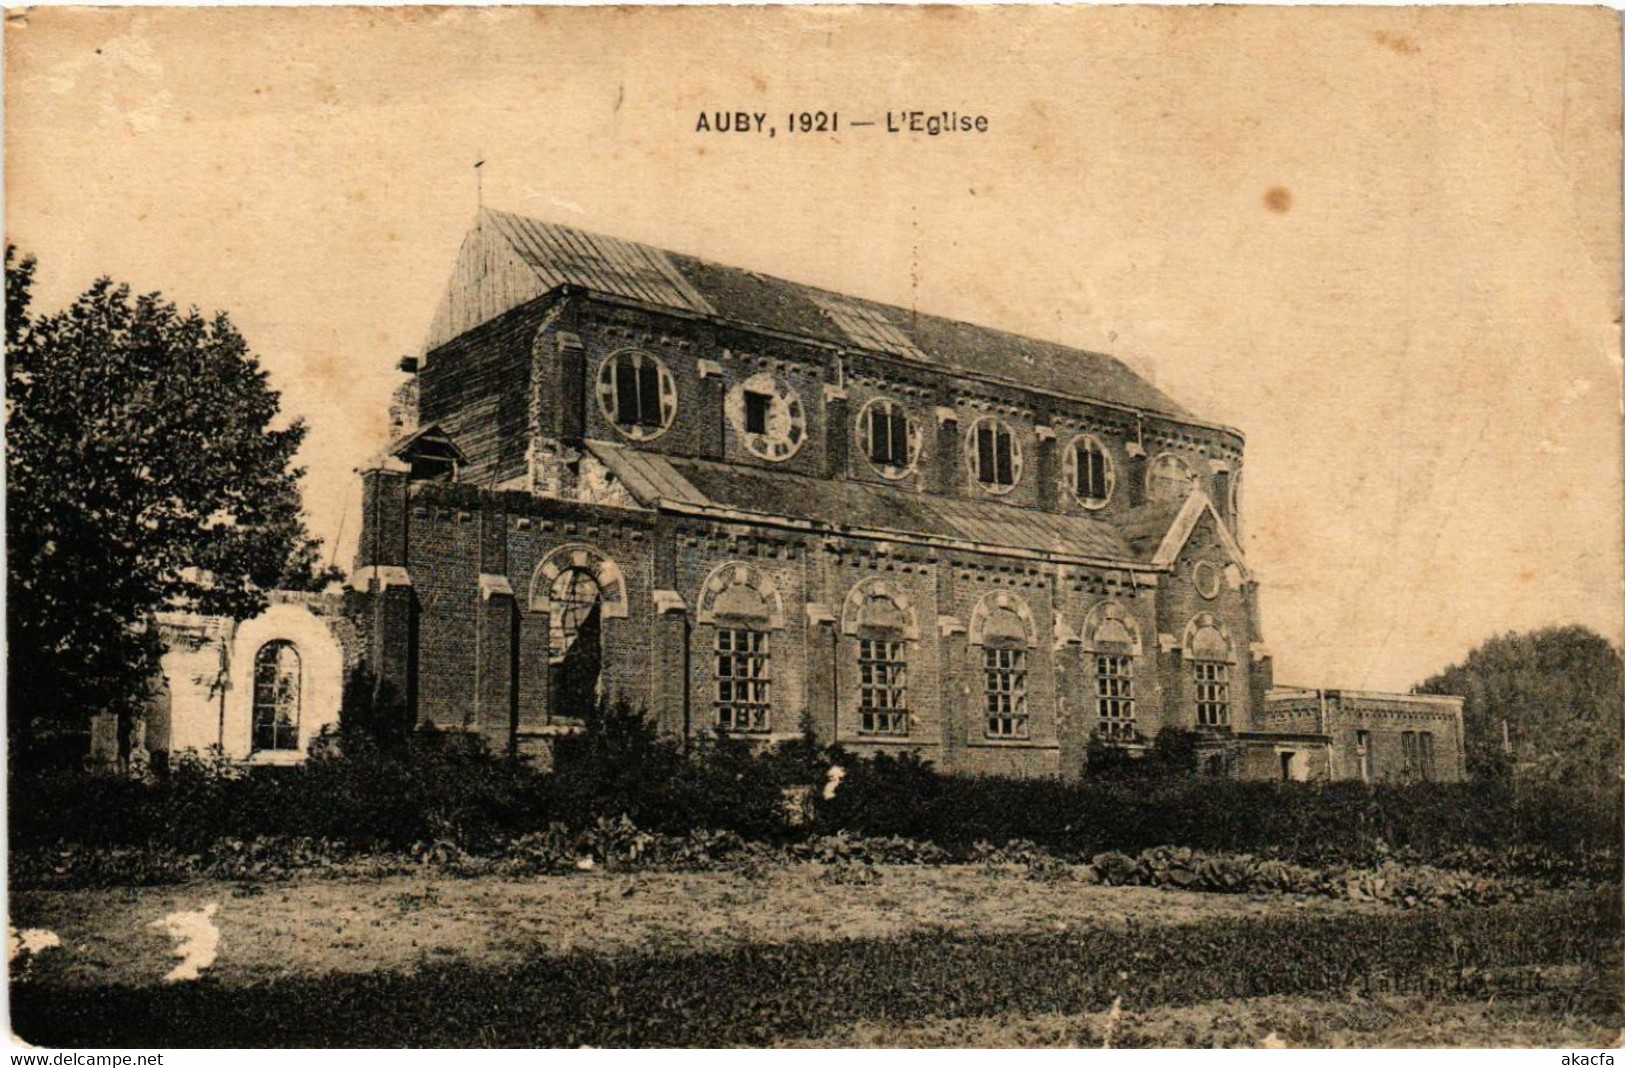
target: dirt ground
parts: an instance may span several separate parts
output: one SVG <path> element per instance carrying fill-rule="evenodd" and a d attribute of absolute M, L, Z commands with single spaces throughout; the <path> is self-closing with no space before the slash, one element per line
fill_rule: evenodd
<path fill-rule="evenodd" d="M 809 864 L 770 868 L 757 876 L 734 872 L 633 874 L 598 872 L 524 879 L 405 876 L 376 880 L 304 880 L 266 884 L 203 883 L 174 887 L 18 892 L 10 901 L 14 927 L 52 930 L 62 944 L 38 955 L 32 978 L 66 987 L 156 983 L 172 967 L 171 940 L 148 925 L 172 912 L 197 910 L 217 902 L 218 957 L 208 974 L 232 984 L 337 972 L 395 971 L 464 960 L 488 964 L 580 950 L 594 952 L 715 949 L 753 943 L 892 936 L 923 930 L 981 933 L 1057 930 L 1095 925 L 1158 924 L 1296 911 L 1318 916 L 1377 910 L 1382 906 L 1330 900 L 1237 896 L 1033 880 L 1018 872 L 990 873 L 973 866 L 879 868 L 879 881 L 863 886 L 836 881 L 829 868 Z"/>
<path fill-rule="evenodd" d="M 1437 1002 L 1415 997 L 1337 1000 L 1320 998 L 1272 997 L 1135 1011 L 1131 1007 L 1112 1013 L 935 1019 L 915 1022 L 864 1022 L 840 1028 L 799 1045 L 833 1048 L 858 1047 L 911 1048 L 1065 1048 L 1113 1046 L 1168 1048 L 1618 1048 L 1625 1039 L 1618 1020 L 1601 1020 L 1562 1007 L 1563 976 L 1552 977 L 1560 991 L 1553 996 L 1493 998 L 1487 1000 Z"/>

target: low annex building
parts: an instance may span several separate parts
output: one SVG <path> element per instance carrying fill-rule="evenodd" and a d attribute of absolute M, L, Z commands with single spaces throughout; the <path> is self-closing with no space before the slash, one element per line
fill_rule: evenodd
<path fill-rule="evenodd" d="M 538 752 L 603 696 L 625 697 L 671 732 L 787 739 L 809 723 L 821 739 L 861 752 L 913 750 L 949 772 L 1043 776 L 1083 774 L 1091 738 L 1135 749 L 1169 725 L 1199 732 L 1205 768 L 1257 778 L 1461 777 L 1459 700 L 1272 689 L 1272 660 L 1259 623 L 1258 588 L 1240 544 L 1243 435 L 1197 417 L 1112 357 L 887 306 L 498 211 L 483 210 L 466 238 L 422 358 L 402 361 L 411 378 L 392 407 L 397 439 L 387 455 L 363 473 L 361 534 L 347 610 L 366 667 L 404 696 L 420 725 L 477 731 L 503 750 Z M 258 751 L 259 703 L 238 699 L 250 712 L 231 737 Z"/>

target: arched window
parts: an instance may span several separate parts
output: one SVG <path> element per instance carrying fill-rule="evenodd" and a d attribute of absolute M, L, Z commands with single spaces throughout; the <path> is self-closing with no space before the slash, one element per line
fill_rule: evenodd
<path fill-rule="evenodd" d="M 562 716 L 585 717 L 599 699 L 602 664 L 602 645 L 601 634 L 603 590 L 594 572 L 584 567 L 567 567 L 553 580 L 549 594 L 553 619 L 550 636 L 550 667 L 554 710 Z"/>
<path fill-rule="evenodd" d="M 1190 661 L 1193 675 L 1197 727 L 1226 727 L 1230 725 L 1230 662 L 1232 658 L 1232 646 L 1227 636 L 1212 618 L 1204 614 L 1193 621 L 1187 629 L 1185 652 Z"/>
<path fill-rule="evenodd" d="M 856 634 L 859 677 L 859 734 L 907 737 L 910 731 L 907 668 L 907 615 L 891 597 L 877 594 L 865 598 L 859 610 Z"/>
<path fill-rule="evenodd" d="M 1135 679 L 1135 658 L 1141 648 L 1138 625 L 1123 604 L 1113 601 L 1103 601 L 1096 604 L 1085 619 L 1083 633 L 1084 646 L 1094 654 L 1097 709 L 1097 732 L 1108 738 L 1131 740 L 1136 736 Z"/>
<path fill-rule="evenodd" d="M 1000 607 L 991 611 L 986 618 L 983 645 L 986 709 L 986 733 L 988 737 L 1022 739 L 1030 737 L 1027 697 L 1028 650 L 1024 623 L 1014 610 Z"/>
<path fill-rule="evenodd" d="M 1109 454 L 1100 440 L 1092 435 L 1083 435 L 1073 441 L 1065 456 L 1065 476 L 1067 487 L 1082 505 L 1088 508 L 1097 509 L 1105 506 L 1111 497 L 1115 482 L 1115 471 Z"/>
<path fill-rule="evenodd" d="M 596 703 L 600 695 L 603 658 L 602 630 L 605 620 L 626 617 L 628 609 L 627 586 L 616 563 L 595 546 L 580 543 L 563 545 L 553 550 L 535 567 L 528 595 L 528 611 L 548 614 L 548 648 L 550 668 L 550 715 L 582 718 Z"/>
<path fill-rule="evenodd" d="M 878 398 L 868 402 L 859 415 L 859 437 L 865 455 L 879 473 L 888 478 L 901 478 L 914 468 L 920 449 L 920 431 L 903 405 L 889 398 Z"/>
<path fill-rule="evenodd" d="M 858 728 L 860 734 L 900 737 L 911 733 L 908 674 L 909 643 L 919 640 L 919 630 L 914 602 L 905 588 L 885 578 L 873 577 L 859 581 L 846 592 L 841 618 L 841 632 L 852 639 L 846 662 L 850 666 L 855 655 L 859 713 Z"/>
<path fill-rule="evenodd" d="M 697 601 L 696 622 L 714 627 L 715 683 L 714 705 L 716 727 L 728 733 L 768 733 L 772 727 L 773 693 L 771 663 L 772 631 L 783 627 L 782 599 L 771 577 L 755 566 L 738 562 L 719 565 L 702 584 Z"/>
<path fill-rule="evenodd" d="M 992 493 L 1007 493 L 1020 481 L 1022 471 L 1022 458 L 1019 443 L 1009 425 L 997 418 L 989 416 L 979 420 L 972 426 L 968 447 L 968 459 L 973 476 L 983 488 Z"/>
<path fill-rule="evenodd" d="M 649 440 L 662 434 L 670 425 L 675 413 L 677 394 L 674 378 L 662 362 L 651 353 L 633 349 L 613 353 L 601 364 L 596 391 L 603 414 L 621 433 L 634 440 Z"/>
<path fill-rule="evenodd" d="M 255 655 L 252 715 L 252 749 L 257 750 L 298 750 L 301 695 L 301 661 L 296 647 L 289 641 L 277 640 L 262 645 Z"/>
<path fill-rule="evenodd" d="M 1195 487 L 1195 476 L 1190 466 L 1184 458 L 1174 453 L 1162 453 L 1150 464 L 1147 471 L 1147 494 L 1149 501 L 1183 501 Z"/>

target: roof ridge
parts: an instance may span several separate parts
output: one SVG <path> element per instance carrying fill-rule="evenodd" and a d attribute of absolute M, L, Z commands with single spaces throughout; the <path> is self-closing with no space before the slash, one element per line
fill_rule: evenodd
<path fill-rule="evenodd" d="M 520 220 L 560 229 L 591 238 L 617 242 L 662 255 L 684 257 L 713 269 L 740 272 L 842 301 L 859 303 L 912 316 L 924 317 L 951 324 L 967 326 L 1019 340 L 1053 346 L 1075 352 L 1124 362 L 1121 357 L 1101 350 L 1080 347 L 1066 342 L 1025 334 L 1006 328 L 935 312 L 922 310 L 790 278 L 751 267 L 726 263 L 697 254 L 650 244 L 646 242 L 535 216 L 486 206 L 479 211 L 512 220 Z"/>
<path fill-rule="evenodd" d="M 1014 383 L 1039 393 L 1101 403 L 1135 412 L 1207 425 L 1152 382 L 1149 376 L 1110 353 L 793 280 L 628 238 L 495 207 L 481 207 L 478 220 L 490 219 L 495 234 L 545 286 L 572 283 L 586 290 L 840 346 L 892 356 L 968 376 Z"/>

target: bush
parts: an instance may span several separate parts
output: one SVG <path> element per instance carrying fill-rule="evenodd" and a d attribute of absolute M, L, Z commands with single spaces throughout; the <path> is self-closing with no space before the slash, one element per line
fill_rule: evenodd
<path fill-rule="evenodd" d="M 385 749 L 357 736 L 297 767 L 248 769 L 217 756 L 176 760 L 170 774 L 150 784 L 101 775 L 17 776 L 10 785 L 13 849 L 45 848 L 61 842 L 100 847 L 143 846 L 201 853 L 220 840 L 275 836 L 328 840 L 358 848 L 406 850 L 419 843 L 450 841 L 465 849 L 487 849 L 506 837 L 545 824 L 548 798 L 545 778 L 527 767 L 492 756 L 476 738 L 419 731 L 400 750 Z"/>
<path fill-rule="evenodd" d="M 601 817 L 626 817 L 640 827 L 678 836 L 697 829 L 732 831 L 749 838 L 777 839 L 790 829 L 783 791 L 802 776 L 796 769 L 804 754 L 775 755 L 758 753 L 749 742 L 717 736 L 682 740 L 658 735 L 653 723 L 624 700 L 603 704 L 587 719 L 584 734 L 559 741 L 548 786 L 555 817 L 569 826 L 586 827 Z"/>

